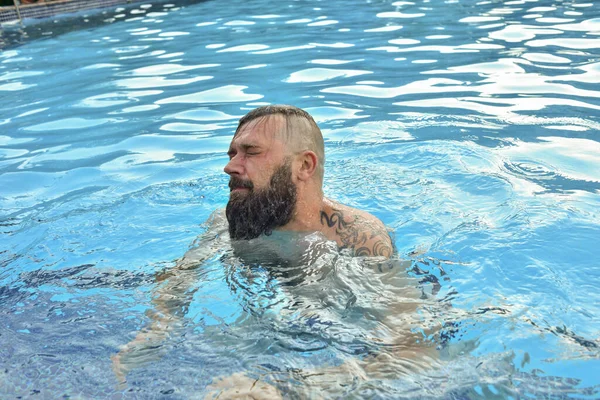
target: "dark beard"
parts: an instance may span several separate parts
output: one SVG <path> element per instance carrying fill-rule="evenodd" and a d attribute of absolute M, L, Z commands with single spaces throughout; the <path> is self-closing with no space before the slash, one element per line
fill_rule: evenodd
<path fill-rule="evenodd" d="M 229 233 L 232 240 L 247 240 L 255 238 L 262 234 L 270 235 L 273 229 L 287 224 L 292 218 L 295 209 L 297 192 L 291 176 L 291 164 L 287 162 L 275 170 L 272 176 L 268 188 L 254 191 L 251 182 L 242 181 L 238 178 L 232 177 L 229 184 L 230 188 L 239 187 L 246 187 L 250 190 L 246 194 L 232 193 L 226 208 L 226 216 L 229 223 Z"/>

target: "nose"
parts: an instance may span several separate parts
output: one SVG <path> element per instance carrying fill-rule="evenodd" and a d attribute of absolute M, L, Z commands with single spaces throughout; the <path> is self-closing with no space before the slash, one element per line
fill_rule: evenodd
<path fill-rule="evenodd" d="M 225 165 L 224 170 L 224 172 L 229 175 L 242 175 L 243 173 L 243 167 L 240 161 L 238 156 L 237 155 L 233 157 L 229 160 L 229 162 Z"/>

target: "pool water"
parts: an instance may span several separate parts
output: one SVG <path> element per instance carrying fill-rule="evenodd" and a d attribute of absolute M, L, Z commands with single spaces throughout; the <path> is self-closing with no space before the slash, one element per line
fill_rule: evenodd
<path fill-rule="evenodd" d="M 596 255 L 600 236 L 600 10 L 595 2 L 489 1 L 308 1 L 217 1 L 143 4 L 99 14 L 36 24 L 32 20 L 8 33 L 21 39 L 0 51 L 0 397 L 155 398 L 202 398 L 220 376 L 245 376 L 269 383 L 287 398 L 599 398 L 600 389 L 600 258 Z M 215 209 L 225 206 L 228 197 L 225 154 L 238 119 L 252 108 L 268 103 L 290 103 L 308 110 L 322 127 L 326 146 L 325 195 L 375 214 L 392 230 L 399 260 L 383 268 L 338 253 L 312 237 L 272 238 L 283 243 L 296 243 L 318 254 L 310 263 L 294 265 L 239 258 L 228 245 L 209 239 L 196 242 L 197 251 L 214 250 L 198 268 L 180 273 L 187 286 L 172 308 L 180 322 L 156 344 L 133 355 L 126 383 L 119 385 L 110 358 L 152 323 L 161 289 L 169 286 L 154 276 L 169 270 L 207 228 L 203 224 Z M 411 358 L 400 350 L 421 349 Z"/>

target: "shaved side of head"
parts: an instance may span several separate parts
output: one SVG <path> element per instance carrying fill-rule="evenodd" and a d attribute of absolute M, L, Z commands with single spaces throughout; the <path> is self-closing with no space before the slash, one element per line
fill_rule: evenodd
<path fill-rule="evenodd" d="M 260 107 L 251 111 L 240 119 L 234 138 L 242 128 L 249 123 L 254 123 L 258 125 L 276 123 L 272 117 L 275 116 L 281 116 L 285 123 L 280 128 L 277 134 L 282 141 L 286 144 L 290 152 L 297 153 L 308 150 L 316 154 L 318 161 L 316 172 L 321 185 L 323 181 L 325 159 L 323 138 L 321 131 L 310 114 L 303 110 L 297 107 L 288 105 L 270 105 Z"/>

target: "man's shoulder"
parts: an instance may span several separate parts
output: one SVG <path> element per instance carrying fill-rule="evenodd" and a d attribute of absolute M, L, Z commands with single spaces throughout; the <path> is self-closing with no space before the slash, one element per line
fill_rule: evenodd
<path fill-rule="evenodd" d="M 224 225 L 226 221 L 226 217 L 225 208 L 217 208 L 211 213 L 207 219 L 202 225 L 206 228 L 208 228 L 216 226 L 220 226 Z"/>
<path fill-rule="evenodd" d="M 393 252 L 393 247 L 391 239 L 385 226 L 378 218 L 367 212 L 339 203 L 330 200 L 326 200 L 320 214 L 320 221 L 323 228 L 323 232 L 331 239 L 335 239 L 340 247 L 349 249 L 357 256 L 377 256 L 390 257 Z"/>

